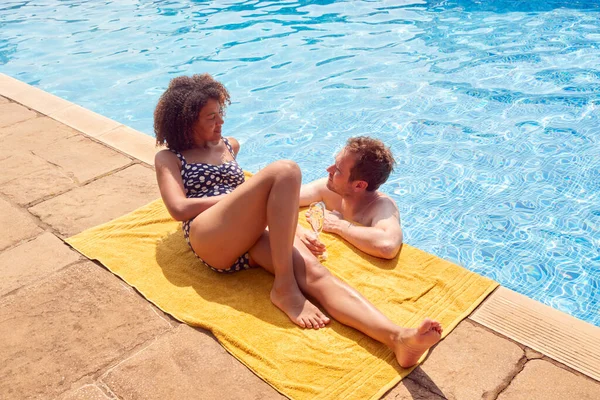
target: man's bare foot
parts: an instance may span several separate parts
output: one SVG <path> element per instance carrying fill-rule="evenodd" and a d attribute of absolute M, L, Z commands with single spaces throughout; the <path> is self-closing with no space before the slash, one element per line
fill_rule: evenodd
<path fill-rule="evenodd" d="M 419 360 L 423 353 L 439 341 L 443 330 L 439 323 L 428 318 L 426 318 L 417 329 L 409 329 L 405 328 L 398 336 L 395 342 L 393 350 L 396 356 L 397 360 L 401 367 L 406 368 L 414 366 Z"/>
<path fill-rule="evenodd" d="M 325 327 L 331 320 L 325 315 L 315 306 L 305 298 L 297 287 L 295 289 L 277 290 L 274 286 L 270 294 L 271 301 L 289 317 L 291 321 L 303 328 L 312 328 L 317 329 Z"/>

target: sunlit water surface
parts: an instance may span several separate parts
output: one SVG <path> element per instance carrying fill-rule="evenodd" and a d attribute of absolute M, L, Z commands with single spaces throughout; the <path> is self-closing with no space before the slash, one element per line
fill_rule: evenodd
<path fill-rule="evenodd" d="M 365 133 L 388 142 L 397 157 L 398 166 L 384 189 L 399 203 L 406 242 L 494 279 L 505 286 L 600 327 L 599 301 L 600 297 L 600 134 L 600 1 L 286 1 L 146 1 L 4 0 L 0 6 L 0 71 L 152 135 L 152 111 L 171 77 L 209 71 L 230 89 L 234 103 L 228 109 L 224 134 L 237 137 L 243 145 L 239 160 L 245 169 L 255 171 L 274 159 L 291 158 L 302 166 L 305 181 L 320 177 L 348 137 Z"/>

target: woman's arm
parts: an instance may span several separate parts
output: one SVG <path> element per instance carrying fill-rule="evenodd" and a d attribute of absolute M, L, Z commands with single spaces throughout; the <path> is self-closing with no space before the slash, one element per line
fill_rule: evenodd
<path fill-rule="evenodd" d="M 171 216 L 176 220 L 181 221 L 185 221 L 195 217 L 222 199 L 227 194 L 203 198 L 187 198 L 181 177 L 180 168 L 180 162 L 176 155 L 168 150 L 162 150 L 155 155 L 155 167 L 158 185 L 164 203 Z"/>

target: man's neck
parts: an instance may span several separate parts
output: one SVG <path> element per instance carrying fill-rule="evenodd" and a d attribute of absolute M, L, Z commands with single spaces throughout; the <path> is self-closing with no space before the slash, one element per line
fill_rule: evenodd
<path fill-rule="evenodd" d="M 353 215 L 359 214 L 365 210 L 380 197 L 379 191 L 365 191 L 358 195 L 352 195 L 342 196 L 343 202 L 347 211 L 348 211 Z"/>

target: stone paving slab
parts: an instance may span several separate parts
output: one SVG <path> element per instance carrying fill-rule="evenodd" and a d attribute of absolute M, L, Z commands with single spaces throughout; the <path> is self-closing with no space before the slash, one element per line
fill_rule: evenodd
<path fill-rule="evenodd" d="M 15 103 L 7 103 L 3 104 L 0 104 L 0 127 L 4 127 L 29 119 L 37 117 L 37 112 L 32 111 L 27 108 Z"/>
<path fill-rule="evenodd" d="M 88 138 L 82 135 L 77 135 L 66 139 L 58 140 L 47 147 L 44 152 L 35 154 L 62 169 L 81 183 L 102 175 L 116 169 L 121 168 L 131 163 L 131 159 Z"/>
<path fill-rule="evenodd" d="M 224 349 L 211 335 L 182 324 L 176 331 L 163 337 L 134 356 L 121 363 L 103 376 L 102 381 L 119 398 L 136 400 L 191 399 L 217 399 L 222 400 L 257 399 L 286 399 L 224 350 Z"/>
<path fill-rule="evenodd" d="M 409 378 L 405 378 L 382 398 L 382 400 L 445 400 L 445 398 L 431 392 L 414 381 Z"/>
<path fill-rule="evenodd" d="M 529 348 L 525 348 L 525 355 L 529 360 L 534 359 L 540 359 L 544 357 L 544 355 L 543 354 Z"/>
<path fill-rule="evenodd" d="M 8 160 L 8 158 L 35 156 L 55 166 L 60 173 L 79 182 L 84 182 L 130 163 L 131 159 L 122 154 L 103 145 L 74 130 L 47 117 L 40 117 L 0 129 L 0 136 L 3 140 L 3 145 L 0 149 L 0 160 L 4 159 L 6 164 L 11 164 L 14 169 L 22 166 L 17 164 L 21 160 Z M 16 178 L 22 175 L 11 171 L 3 171 L 2 175 L 3 179 Z M 40 135 L 40 131 L 44 131 L 44 135 Z"/>
<path fill-rule="evenodd" d="M 81 133 L 48 117 L 43 116 L 20 122 L 10 126 L 0 128 L 0 138 L 2 138 L 3 148 L 8 147 L 11 152 L 18 151 L 41 151 L 45 150 L 47 146 L 58 140 L 82 134 Z"/>
<path fill-rule="evenodd" d="M 32 398 L 49 399 L 69 390 L 71 386 L 82 380 L 92 380 L 95 373 L 122 358 L 137 347 L 171 329 L 170 325 L 156 313 L 146 301 L 109 272 L 90 262 L 85 262 L 60 271 L 41 283 L 29 286 L 0 300 L 0 336 L 3 342 L 0 351 L 0 398 L 13 399 Z"/>
<path fill-rule="evenodd" d="M 100 388 L 94 385 L 86 385 L 73 392 L 66 394 L 59 399 L 64 400 L 102 400 L 113 399 L 107 396 Z"/>
<path fill-rule="evenodd" d="M 34 239 L 0 253 L 0 296 L 45 277 L 58 270 L 80 259 L 79 254 L 73 251 L 59 239 L 51 233 L 45 232 Z"/>
<path fill-rule="evenodd" d="M 16 152 L 5 157 L 0 156 L 0 169 L 2 173 L 0 176 L 0 192 L 4 194 L 12 201 L 22 206 L 49 196 L 59 194 L 69 189 L 77 186 L 77 180 L 68 172 L 45 160 L 41 157 L 31 152 Z"/>
<path fill-rule="evenodd" d="M 469 317 L 483 326 L 539 352 L 575 370 L 600 381 L 600 328 L 550 307 L 504 287 L 499 287 Z"/>
<path fill-rule="evenodd" d="M 69 237 L 84 230 L 109 221 L 136 209 L 156 199 L 160 196 L 155 180 L 155 174 L 153 170 L 140 164 L 136 164 L 117 172 L 38 204 L 28 210 L 50 226 L 51 226 L 64 237 Z"/>
<path fill-rule="evenodd" d="M 523 399 L 532 400 L 566 399 L 589 400 L 595 400 L 600 399 L 600 383 L 589 378 L 572 373 L 547 361 L 541 360 L 532 360 L 527 363 L 522 371 L 499 396 L 497 400 L 519 400 Z"/>
<path fill-rule="evenodd" d="M 26 211 L 14 206 L 4 199 L 0 198 L 0 251 L 12 245 L 16 244 L 22 240 L 34 237 L 43 232 L 42 231 L 33 220 L 33 218 Z"/>
<path fill-rule="evenodd" d="M 468 400 L 473 399 L 481 399 L 488 393 L 492 393 L 511 379 L 519 362 L 524 356 L 524 352 L 520 347 L 508 340 L 500 337 L 468 321 L 463 321 L 453 332 L 434 348 L 424 363 L 409 375 L 409 379 L 414 381 L 431 392 L 448 399 Z M 396 387 L 387 396 L 395 395 L 396 391 L 402 388 Z"/>

